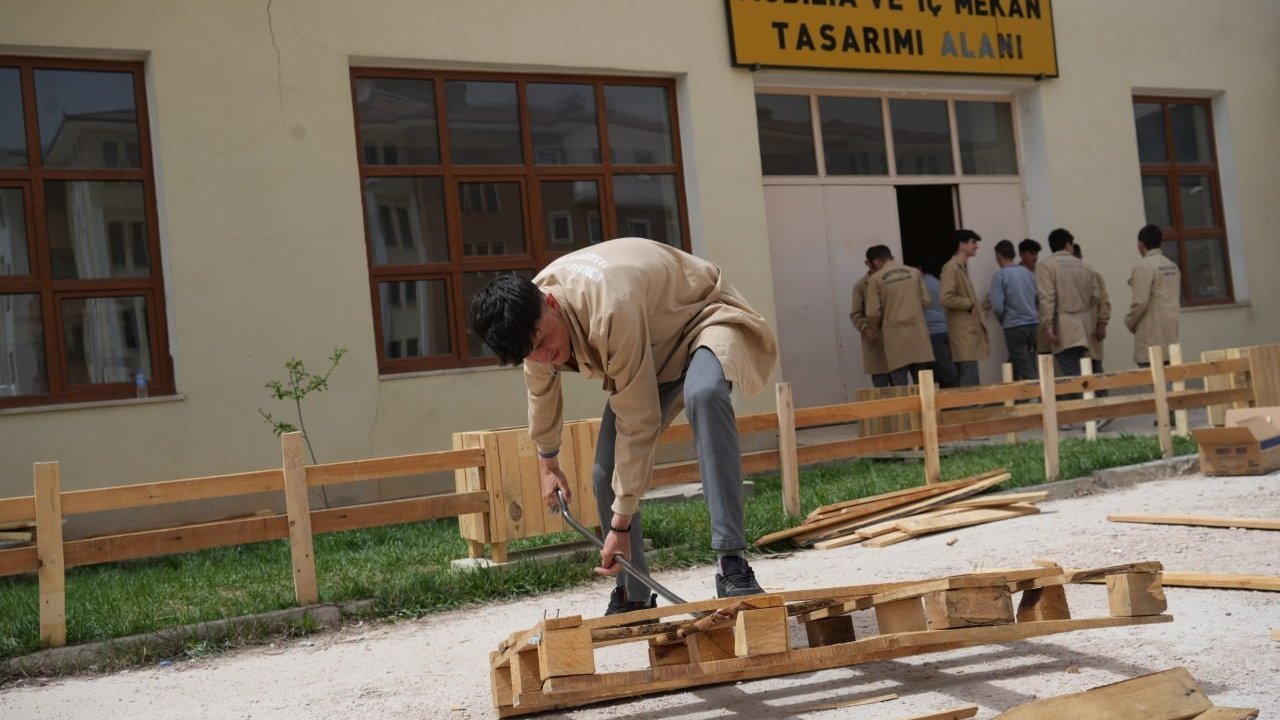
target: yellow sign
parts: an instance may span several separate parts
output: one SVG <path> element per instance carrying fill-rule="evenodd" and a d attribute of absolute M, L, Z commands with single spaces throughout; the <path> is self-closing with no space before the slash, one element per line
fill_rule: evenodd
<path fill-rule="evenodd" d="M 733 64 L 743 66 L 1054 77 L 1058 75 L 1051 0 L 726 0 L 730 27 Z"/>

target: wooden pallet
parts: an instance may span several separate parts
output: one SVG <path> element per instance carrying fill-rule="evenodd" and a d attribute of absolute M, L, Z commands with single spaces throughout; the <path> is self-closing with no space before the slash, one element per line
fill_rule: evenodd
<path fill-rule="evenodd" d="M 970 574 L 929 580 L 831 588 L 702 601 L 592 619 L 575 616 L 545 620 L 531 628 L 511 634 L 490 656 L 493 701 L 499 717 L 510 717 L 698 686 L 800 673 L 980 645 L 1004 643 L 1077 630 L 1169 622 L 1161 582 L 1161 563 L 1148 562 L 1085 570 L 1046 567 Z M 1106 578 L 1111 616 L 1074 619 L 1070 614 L 1063 585 Z M 624 644 L 636 646 L 643 669 L 598 673 L 594 653 L 596 649 Z M 878 634 L 856 639 L 851 612 L 874 612 Z M 806 644 L 792 643 L 788 626 L 793 622 L 804 626 Z M 1013 594 L 1022 593 L 1015 607 Z"/>

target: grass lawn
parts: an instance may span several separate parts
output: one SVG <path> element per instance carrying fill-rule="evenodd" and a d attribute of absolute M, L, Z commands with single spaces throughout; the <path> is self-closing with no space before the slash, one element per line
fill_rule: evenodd
<path fill-rule="evenodd" d="M 287 539 L 162 557 L 71 569 L 66 576 L 68 645 L 103 640 L 190 624 L 293 607 L 293 589 Z M 467 555 L 454 518 L 427 522 L 319 535 L 314 540 L 321 602 L 374 599 L 371 615 L 380 618 L 412 617 L 469 604 L 528 596 L 589 582 L 594 564 L 588 555 L 547 563 L 518 563 L 500 570 L 452 571 L 450 561 Z M 920 485 L 923 463 L 856 460 L 801 471 L 802 513 L 824 504 Z M 704 502 L 691 500 L 644 505 L 646 533 L 654 545 L 649 564 L 656 570 L 710 563 L 715 555 L 709 548 L 710 529 Z M 1036 442 L 967 449 L 941 459 L 944 481 L 1005 466 L 1013 475 L 1003 488 L 1034 485 L 1044 482 L 1042 446 Z M 0 659 L 41 650 L 38 634 L 38 592 L 35 574 L 0 578 Z M 1061 443 L 1060 466 L 1063 479 L 1084 476 L 1100 469 L 1156 460 L 1160 455 L 1156 437 L 1119 437 L 1089 442 L 1073 439 Z M 749 540 L 796 524 L 782 515 L 779 475 L 755 476 L 755 492 L 746 502 L 746 531 Z M 119 665 L 167 656 L 192 655 L 217 649 L 200 640 L 174 638 L 165 646 L 122 654 Z M 578 539 L 575 533 L 566 533 L 510 543 L 512 550 Z M 1175 437 L 1177 453 L 1195 452 L 1194 441 Z M 257 640 L 251 630 L 223 643 L 234 644 Z"/>

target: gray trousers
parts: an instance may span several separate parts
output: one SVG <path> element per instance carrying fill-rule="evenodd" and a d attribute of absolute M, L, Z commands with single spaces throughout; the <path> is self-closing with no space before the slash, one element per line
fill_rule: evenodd
<path fill-rule="evenodd" d="M 980 384 L 978 361 L 954 361 L 957 372 L 956 386 L 960 387 L 975 386 Z"/>
<path fill-rule="evenodd" d="M 1038 325 L 1032 324 L 1003 329 L 1008 349 L 1008 357 L 1013 369 L 1015 380 L 1029 380 L 1038 378 L 1037 361 L 1037 339 Z"/>
<path fill-rule="evenodd" d="M 730 397 L 731 383 L 725 378 L 720 361 L 710 349 L 700 346 L 694 352 L 683 379 L 659 384 L 658 389 L 663 418 L 670 416 L 678 398 L 683 395 L 686 413 L 693 432 L 693 440 L 711 521 L 711 547 L 718 551 L 738 551 L 745 548 L 743 475 L 739 437 Z M 611 484 L 615 465 L 616 417 L 607 403 L 602 416 L 593 473 L 593 483 L 601 527 L 606 532 L 612 520 L 615 494 Z M 641 570 L 648 572 L 643 546 L 642 512 L 633 515 L 630 536 L 631 561 Z M 625 588 L 626 599 L 633 602 L 647 600 L 651 591 L 644 583 L 624 571 L 617 576 L 617 585 Z"/>
<path fill-rule="evenodd" d="M 935 359 L 933 367 L 936 383 L 943 388 L 955 387 L 957 379 L 957 369 L 951 358 L 948 333 L 930 334 L 931 343 Z"/>

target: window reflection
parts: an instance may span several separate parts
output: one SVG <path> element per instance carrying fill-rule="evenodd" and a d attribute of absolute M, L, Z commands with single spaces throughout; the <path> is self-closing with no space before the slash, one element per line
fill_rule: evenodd
<path fill-rule="evenodd" d="M 132 73 L 97 71 L 36 69 L 34 73 L 41 143 L 45 166 L 67 168 L 141 168 L 141 160 L 133 77 Z"/>
<path fill-rule="evenodd" d="M 666 88 L 649 86 L 627 86 L 605 85 L 604 92 L 610 151 L 610 156 L 616 164 L 668 164 L 673 162 L 672 140 Z"/>
<path fill-rule="evenodd" d="M 1134 112 L 1140 163 L 1163 163 L 1168 162 L 1168 157 L 1165 130 L 1164 118 L 1161 105 L 1156 103 L 1144 103 L 1134 102 Z"/>
<path fill-rule="evenodd" d="M 373 263 L 379 265 L 418 264 L 449 261 L 449 254 L 444 205 L 443 181 L 437 177 L 401 178 L 378 177 L 365 179 L 366 219 Z"/>
<path fill-rule="evenodd" d="M 21 275 L 29 275 L 31 271 L 29 259 L 25 203 L 22 188 L 0 188 L 0 276 Z"/>
<path fill-rule="evenodd" d="M 62 301 L 63 335 L 67 360 L 67 376 L 69 384 L 131 382 L 139 371 L 149 378 L 153 377 L 150 356 L 146 298 L 142 297 L 107 297 L 103 298 L 75 298 Z"/>
<path fill-rule="evenodd" d="M 614 196 L 619 236 L 644 237 L 680 247 L 682 243 L 676 193 L 675 177 L 669 175 L 627 175 L 614 177 Z"/>
<path fill-rule="evenodd" d="M 819 97 L 819 114 L 822 125 L 822 136 L 827 175 L 888 175 L 887 154 L 881 100 L 876 98 Z M 807 101 L 802 121 L 808 123 Z"/>
<path fill-rule="evenodd" d="M 808 96 L 786 95 L 756 95 L 756 105 L 758 132 L 763 175 L 813 175 L 817 173 L 809 101 Z"/>
<path fill-rule="evenodd" d="M 515 82 L 445 81 L 449 143 L 453 163 L 466 165 L 521 164 L 523 160 Z"/>
<path fill-rule="evenodd" d="M 48 392 L 48 382 L 45 357 L 43 323 L 39 294 L 10 294 L 0 296 L 0 397 L 23 395 L 43 394 Z"/>
<path fill-rule="evenodd" d="M 897 172 L 902 175 L 950 175 L 955 173 L 952 155 L 950 131 L 946 101 L 922 100 L 895 100 L 889 101 Z"/>
<path fill-rule="evenodd" d="M 440 163 L 434 90 L 434 82 L 430 80 L 387 78 L 359 78 L 356 85 L 358 122 L 361 149 L 364 163 L 370 165 L 431 165 Z"/>
<path fill-rule="evenodd" d="M 1018 173 L 1016 157 L 1011 104 L 1003 102 L 980 102 L 956 101 L 955 106 L 957 129 L 963 173 L 967 175 L 1014 175 Z"/>
<path fill-rule="evenodd" d="M 592 85 L 529 83 L 527 89 L 530 122 L 534 149 L 534 163 L 539 164 L 597 164 L 601 161 L 594 89 Z"/>
<path fill-rule="evenodd" d="M 144 194 L 142 182 L 62 181 L 46 181 L 45 186 L 46 220 L 54 279 L 86 279 L 147 277 L 151 274 Z"/>
<path fill-rule="evenodd" d="M 600 225 L 600 202 L 597 182 L 588 180 L 545 181 L 540 184 L 542 214 L 545 219 L 547 251 L 552 252 L 565 252 L 603 241 Z"/>
<path fill-rule="evenodd" d="M 1222 239 L 1214 239 L 1187 240 L 1187 270 L 1189 274 L 1188 281 L 1192 298 L 1196 300 L 1227 300 L 1230 296 L 1226 268 L 1225 249 Z"/>
<path fill-rule="evenodd" d="M 420 280 L 416 281 L 379 283 L 381 321 L 384 355 L 388 360 L 452 354 L 446 284 L 443 280 Z"/>
<path fill-rule="evenodd" d="M 1182 222 L 1183 227 L 1192 228 L 1215 227 L 1217 223 L 1213 203 L 1213 194 L 1209 176 L 1203 175 L 1185 175 L 1178 178 L 1180 199 L 1183 217 Z"/>
<path fill-rule="evenodd" d="M 1170 104 L 1169 110 L 1174 142 L 1175 161 L 1182 164 L 1205 164 L 1213 162 L 1213 150 L 1210 138 L 1210 124 L 1208 107 L 1201 105 Z"/>
<path fill-rule="evenodd" d="M 0 167 L 27 167 L 27 149 L 25 137 L 25 125 L 23 115 L 23 106 L 19 70 L 15 68 L 0 68 Z"/>
<path fill-rule="evenodd" d="M 469 257 L 514 254 L 523 254 L 526 250 L 524 223 L 524 214 L 520 184 L 515 182 L 464 182 L 458 184 L 463 251 L 463 255 Z"/>
<path fill-rule="evenodd" d="M 1167 178 L 1163 176 L 1143 176 L 1142 181 L 1142 189 L 1144 202 L 1146 222 L 1162 228 L 1173 226 Z"/>

